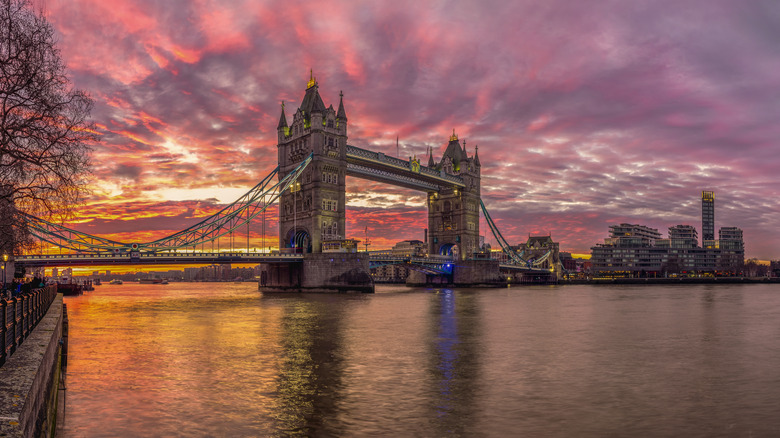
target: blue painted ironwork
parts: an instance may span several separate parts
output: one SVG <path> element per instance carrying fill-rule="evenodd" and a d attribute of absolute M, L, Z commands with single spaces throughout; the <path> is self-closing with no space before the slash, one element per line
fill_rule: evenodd
<path fill-rule="evenodd" d="M 524 259 L 514 251 L 503 236 L 487 210 L 482 200 L 480 198 L 480 205 L 487 223 L 491 231 L 504 252 L 514 264 L 523 265 L 530 268 L 531 264 L 526 260 Z"/>

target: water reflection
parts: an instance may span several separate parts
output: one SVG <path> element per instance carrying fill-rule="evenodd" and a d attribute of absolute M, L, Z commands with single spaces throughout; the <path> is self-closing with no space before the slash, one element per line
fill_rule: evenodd
<path fill-rule="evenodd" d="M 303 436 L 321 435 L 328 430 L 338 430 L 338 425 L 334 424 L 339 400 L 343 367 L 342 335 L 340 321 L 343 316 L 341 306 L 328 305 L 327 300 L 314 297 L 288 300 L 281 322 L 281 331 L 283 336 L 274 412 L 274 416 L 277 422 L 276 436 L 298 435 Z"/>
<path fill-rule="evenodd" d="M 68 298 L 70 328 L 67 423 L 63 436 L 594 436 L 778 436 L 780 423 L 776 415 L 780 391 L 777 316 L 780 312 L 780 298 L 774 285 L 667 288 L 607 288 L 584 286 L 498 290 L 407 290 L 362 296 L 258 296 L 256 286 L 184 284 L 162 288 L 142 285 L 103 286 L 92 294 Z"/>
<path fill-rule="evenodd" d="M 432 403 L 433 414 L 431 418 L 435 419 L 436 435 L 465 435 L 475 416 L 475 397 L 478 391 L 478 381 L 480 365 L 478 348 L 480 333 L 479 313 L 477 295 L 465 292 L 457 293 L 448 289 L 443 289 L 432 296 L 430 312 L 431 318 L 431 326 L 435 333 L 432 340 L 429 370 L 435 391 Z"/>

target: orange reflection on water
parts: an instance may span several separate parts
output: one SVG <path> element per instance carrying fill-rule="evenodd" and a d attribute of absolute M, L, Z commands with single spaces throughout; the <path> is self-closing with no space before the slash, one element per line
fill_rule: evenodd
<path fill-rule="evenodd" d="M 70 321 L 68 380 L 69 392 L 66 435 L 93 435 L 97 424 L 111 435 L 176 435 L 182 433 L 200 435 L 233 433 L 237 424 L 256 432 L 270 427 L 268 416 L 256 414 L 270 411 L 277 383 L 279 365 L 281 308 L 252 306 L 251 301 L 259 299 L 259 293 L 249 284 L 198 284 L 182 283 L 173 285 L 105 285 L 88 294 L 66 300 Z M 153 424 L 161 430 L 144 430 L 146 424 Z"/>

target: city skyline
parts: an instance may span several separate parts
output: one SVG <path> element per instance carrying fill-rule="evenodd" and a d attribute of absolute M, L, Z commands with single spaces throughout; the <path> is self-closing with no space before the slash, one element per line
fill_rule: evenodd
<path fill-rule="evenodd" d="M 286 101 L 288 118 L 301 101 L 311 68 L 326 104 L 337 106 L 341 90 L 349 121 L 349 144 L 393 155 L 426 157 L 429 146 L 438 161 L 454 128 L 471 154 L 477 144 L 482 166 L 482 198 L 511 244 L 524 242 L 528 235 L 552 235 L 564 251 L 587 254 L 609 225 L 628 222 L 664 229 L 681 223 L 701 228 L 700 191 L 713 190 L 718 201 L 714 227 L 737 226 L 745 231 L 746 257 L 778 258 L 780 214 L 776 170 L 780 165 L 776 144 L 780 128 L 773 119 L 780 111 L 776 91 L 780 82 L 780 57 L 775 46 L 780 30 L 771 24 L 780 14 L 777 4 L 721 1 L 603 3 L 596 7 L 564 2 L 438 3 L 432 6 L 410 3 L 272 3 L 111 1 L 39 1 L 59 34 L 59 46 L 75 85 L 90 93 L 96 101 L 92 114 L 103 140 L 94 150 L 94 192 L 73 227 L 89 233 L 137 242 L 178 232 L 237 198 L 276 166 L 276 131 L 281 101 Z M 347 181 L 347 237 L 362 238 L 367 227 L 374 247 L 388 247 L 403 239 L 420 239 L 427 224 L 425 194 L 352 178 Z M 481 235 L 490 234 L 482 222 Z"/>

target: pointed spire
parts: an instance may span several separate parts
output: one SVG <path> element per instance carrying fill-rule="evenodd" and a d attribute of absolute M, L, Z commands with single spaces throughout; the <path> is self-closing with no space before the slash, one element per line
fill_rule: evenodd
<path fill-rule="evenodd" d="M 282 101 L 281 106 L 281 114 L 279 122 L 277 129 L 284 128 L 288 127 L 285 114 L 285 106 L 284 101 Z"/>
<path fill-rule="evenodd" d="M 429 146 L 429 155 L 428 166 L 429 168 L 433 168 L 435 166 L 435 162 L 432 153 L 432 147 Z"/>
<path fill-rule="evenodd" d="M 467 156 L 466 143 L 466 139 L 464 139 L 463 142 L 463 148 L 464 156 L 468 157 Z"/>
<path fill-rule="evenodd" d="M 337 118 L 341 120 L 347 121 L 347 117 L 345 111 L 343 103 L 343 91 L 340 91 L 340 101 L 338 110 L 337 114 Z"/>
<path fill-rule="evenodd" d="M 307 89 L 311 88 L 316 85 L 317 85 L 316 80 L 313 75 L 313 69 L 310 69 L 310 79 L 307 83 Z"/>
<path fill-rule="evenodd" d="M 476 145 L 475 148 L 474 162 L 476 166 L 481 166 L 478 155 L 478 145 Z"/>

